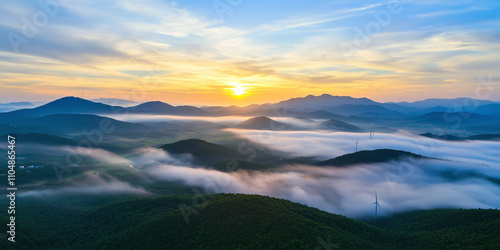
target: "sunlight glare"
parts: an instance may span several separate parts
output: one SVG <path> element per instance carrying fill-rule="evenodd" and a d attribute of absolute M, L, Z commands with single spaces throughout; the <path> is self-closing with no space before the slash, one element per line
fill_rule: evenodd
<path fill-rule="evenodd" d="M 242 85 L 236 84 L 238 85 L 234 85 L 234 87 L 232 89 L 234 95 L 239 96 L 240 96 L 246 93 L 245 89 Z"/>

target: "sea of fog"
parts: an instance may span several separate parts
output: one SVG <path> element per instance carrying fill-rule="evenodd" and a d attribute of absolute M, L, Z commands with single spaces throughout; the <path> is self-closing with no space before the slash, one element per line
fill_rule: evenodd
<path fill-rule="evenodd" d="M 409 151 L 435 159 L 408 159 L 394 162 L 358 165 L 340 168 L 303 165 L 286 165 L 270 172 L 241 170 L 230 173 L 207 169 L 193 164 L 190 155 L 171 155 L 157 148 L 139 148 L 132 156 L 125 158 L 102 149 L 88 149 L 64 147 L 43 148 L 52 152 L 74 150 L 83 152 L 87 156 L 103 163 L 119 163 L 130 167 L 152 181 L 160 180 L 177 181 L 199 188 L 200 192 L 213 193 L 223 192 L 267 195 L 290 200 L 331 212 L 353 217 L 368 216 L 374 214 L 374 193 L 377 192 L 380 205 L 379 215 L 387 215 L 397 212 L 416 209 L 447 208 L 500 208 L 500 143 L 492 141 L 442 141 L 414 135 L 403 131 L 389 134 L 377 133 L 371 140 L 368 133 L 352 133 L 317 131 L 265 131 L 259 130 L 225 129 L 244 138 L 287 153 L 291 156 L 312 156 L 321 159 L 327 159 L 355 151 L 357 141 L 359 150 L 387 148 Z M 131 193 L 149 195 L 147 191 L 133 183 L 128 183 L 111 178 L 104 179 L 98 176 L 90 176 L 87 183 L 77 183 L 72 187 L 28 191 L 23 196 L 44 196 L 65 193 Z M 236 121 L 236 117 L 227 117 L 228 121 Z"/>

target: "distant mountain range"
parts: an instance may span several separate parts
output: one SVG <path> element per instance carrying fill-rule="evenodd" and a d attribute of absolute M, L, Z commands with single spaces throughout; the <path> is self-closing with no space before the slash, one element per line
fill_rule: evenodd
<path fill-rule="evenodd" d="M 285 114 L 310 118 L 329 119 L 336 119 L 344 121 L 353 122 L 343 118 L 357 115 L 357 118 L 370 119 L 385 118 L 396 119 L 405 118 L 409 116 L 421 115 L 432 112 L 467 112 L 495 116 L 500 116 L 500 103 L 486 100 L 479 100 L 468 98 L 446 99 L 429 99 L 412 103 L 404 102 L 395 103 L 393 102 L 382 103 L 371 100 L 367 98 L 356 98 L 345 96 L 335 96 L 325 94 L 318 96 L 309 95 L 305 97 L 294 98 L 276 103 L 256 105 L 256 104 L 243 107 L 229 106 L 231 107 L 202 107 L 202 109 L 216 115 L 236 115 L 259 116 L 286 116 Z"/>
<path fill-rule="evenodd" d="M 103 116 L 121 114 L 154 114 L 184 116 L 211 116 L 216 117 L 234 115 L 256 117 L 237 126 L 241 128 L 260 129 L 269 129 L 271 124 L 275 124 L 275 130 L 285 127 L 294 129 L 295 127 L 272 120 L 275 117 L 298 117 L 310 119 L 335 120 L 320 125 L 324 128 L 352 132 L 362 131 L 365 127 L 386 127 L 393 126 L 401 128 L 411 127 L 440 126 L 447 128 L 459 126 L 465 126 L 474 133 L 498 133 L 497 124 L 500 124 L 500 103 L 465 98 L 449 99 L 432 99 L 411 103 L 381 103 L 365 98 L 354 98 L 346 96 L 333 96 L 325 94 L 318 96 L 311 95 L 304 97 L 291 99 L 273 104 L 251 105 L 244 107 L 206 107 L 200 108 L 192 106 L 175 106 L 159 101 L 148 102 L 128 107 L 124 107 L 135 103 L 121 99 L 94 99 L 96 102 L 74 97 L 65 97 L 35 108 L 31 103 L 12 103 L 4 105 L 15 105 L 26 108 L 0 113 L 0 128 L 5 128 L 9 124 L 15 124 L 17 120 L 62 114 L 83 114 Z M 120 103 L 124 106 L 113 106 L 104 103 Z M 31 132 L 21 130 L 18 132 Z"/>
<path fill-rule="evenodd" d="M 11 120 L 18 119 L 39 117 L 48 115 L 61 114 L 107 114 L 125 112 L 126 108 L 121 107 L 117 106 L 111 106 L 101 103 L 97 103 L 79 98 L 75 97 L 65 97 L 54 101 L 38 107 L 29 109 L 22 109 L 9 112 L 5 113 L 0 113 L 0 118 Z"/>
<path fill-rule="evenodd" d="M 401 106 L 419 108 L 429 108 L 439 106 L 447 108 L 464 107 L 471 107 L 485 105 L 494 104 L 495 102 L 487 100 L 481 100 L 470 98 L 443 99 L 431 98 L 433 99 L 428 99 L 420 101 L 410 102 L 412 103 L 406 102 L 402 102 L 394 103 Z"/>
<path fill-rule="evenodd" d="M 154 114 L 182 115 L 197 116 L 201 116 L 208 115 L 208 112 L 193 106 L 173 106 L 162 102 L 156 101 L 150 102 L 145 103 L 135 106 L 131 107 L 128 109 L 131 113 Z"/>
<path fill-rule="evenodd" d="M 94 102 L 76 97 L 65 97 L 38 107 L 29 109 L 22 109 L 4 113 L 0 113 L 0 117 L 3 120 L 12 120 L 26 118 L 42 117 L 42 116 L 58 114 L 122 114 L 133 113 L 146 114 L 144 113 L 159 114 L 186 115 L 200 115 L 207 114 L 207 112 L 195 107 L 187 106 L 179 106 L 175 107 L 165 103 L 159 102 L 150 102 L 131 107 L 113 106 L 101 103 Z"/>
<path fill-rule="evenodd" d="M 192 106 L 174 106 L 162 102 L 156 101 L 139 104 L 129 100 L 110 98 L 104 98 L 87 100 L 76 97 L 64 97 L 36 108 L 32 108 L 35 104 L 28 102 L 23 102 L 0 104 L 0 108 L 31 108 L 15 111 L 16 115 L 27 116 L 39 116 L 62 113 L 91 113 L 95 114 L 128 112 L 137 113 L 149 113 L 191 115 L 245 115 L 255 115 L 276 116 L 288 112 L 297 112 L 301 114 L 308 114 L 310 118 L 319 112 L 329 112 L 336 116 L 327 117 L 331 119 L 337 119 L 343 116 L 370 114 L 387 115 L 391 113 L 397 115 L 404 113 L 418 113 L 423 114 L 433 112 L 467 112 L 485 115 L 500 115 L 500 103 L 486 100 L 479 100 L 468 98 L 446 99 L 430 99 L 409 103 L 405 102 L 393 103 L 381 103 L 365 98 L 355 98 L 347 96 L 335 96 L 324 94 L 319 96 L 309 95 L 305 97 L 294 98 L 273 104 L 251 105 L 244 107 L 205 107 L 199 108 Z M 328 114 L 324 113 L 321 118 Z"/>
<path fill-rule="evenodd" d="M 292 109 L 302 110 L 313 109 L 336 106 L 345 105 L 375 105 L 380 103 L 371 100 L 367 98 L 355 98 L 347 96 L 333 96 L 328 94 L 324 94 L 319 96 L 309 95 L 305 97 L 294 98 L 274 104 L 274 106 L 279 107 L 284 107 Z"/>
<path fill-rule="evenodd" d="M 0 112 L 6 112 L 24 108 L 30 108 L 35 107 L 35 104 L 28 102 L 13 102 L 11 103 L 0 103 Z"/>

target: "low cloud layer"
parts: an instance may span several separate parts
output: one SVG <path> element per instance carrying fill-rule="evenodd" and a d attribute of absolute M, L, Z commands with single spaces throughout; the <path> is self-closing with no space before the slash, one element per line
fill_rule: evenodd
<path fill-rule="evenodd" d="M 190 165 L 183 166 L 179 165 L 161 164 L 147 170 L 151 175 L 163 180 L 180 181 L 189 185 L 197 186 L 210 193 L 227 192 L 267 195 L 291 200 L 332 212 L 354 217 L 373 215 L 374 192 L 378 192 L 381 207 L 380 214 L 385 215 L 408 210 L 419 209 L 444 208 L 500 208 L 500 164 L 500 142 L 479 141 L 459 142 L 443 141 L 417 136 L 404 132 L 389 134 L 376 134 L 374 140 L 369 140 L 369 134 L 329 132 L 303 132 L 239 130 L 229 130 L 249 139 L 283 151 L 295 156 L 314 156 L 320 159 L 326 159 L 355 151 L 355 141 L 359 139 L 359 150 L 367 149 L 390 148 L 408 151 L 443 160 L 427 159 L 409 159 L 387 163 L 358 165 L 345 168 L 323 167 L 296 165 L 285 166 L 273 172 L 243 171 L 228 173 L 200 168 L 194 168 Z"/>
<path fill-rule="evenodd" d="M 122 121 L 138 123 L 156 123 L 160 122 L 179 123 L 208 122 L 229 127 L 236 127 L 239 123 L 255 117 L 257 116 L 223 116 L 219 117 L 203 116 L 186 116 L 164 115 L 138 114 L 126 114 L 124 115 L 120 114 L 118 115 L 107 115 L 111 118 Z M 289 117 L 268 117 L 276 121 L 284 124 L 284 126 L 278 129 L 291 129 L 312 130 L 320 128 L 320 121 L 325 121 L 325 119 L 319 119 L 315 120 L 311 119 L 304 119 Z M 269 124 L 269 129 L 270 129 L 276 126 L 275 124 Z"/>
<path fill-rule="evenodd" d="M 396 162 L 380 164 L 354 166 L 347 168 L 317 167 L 300 165 L 288 166 L 276 172 L 243 171 L 228 173 L 205 169 L 165 165 L 157 166 L 149 172 L 158 179 L 173 181 L 181 181 L 189 185 L 197 186 L 209 193 L 229 192 L 234 193 L 258 194 L 287 199 L 327 211 L 352 217 L 369 216 L 374 215 L 374 191 L 378 192 L 379 202 L 382 208 L 378 211 L 380 215 L 387 215 L 397 212 L 416 209 L 447 208 L 500 208 L 500 186 L 486 179 L 486 177 L 493 177 L 500 178 L 499 169 L 483 166 L 472 166 L 436 160 L 425 160 L 416 165 L 405 162 Z M 494 176 L 489 176 L 488 172 L 495 172 Z"/>
<path fill-rule="evenodd" d="M 129 114 L 123 115 L 107 115 L 114 119 L 122 121 L 139 123 L 144 122 L 172 122 L 176 123 L 189 122 L 210 122 L 227 126 L 233 126 L 239 123 L 248 119 L 253 118 L 252 116 L 224 116 L 220 117 L 200 116 L 187 116 L 165 115 L 137 114 Z"/>
<path fill-rule="evenodd" d="M 358 141 L 358 150 L 371 150 L 383 148 L 387 148 L 408 151 L 429 157 L 476 164 L 484 164 L 493 166 L 500 164 L 500 143 L 493 141 L 443 141 L 415 135 L 403 131 L 395 133 L 376 133 L 371 141 L 368 133 L 362 133 L 303 131 L 268 131 L 233 129 L 227 130 L 251 140 L 288 153 L 293 156 L 313 156 L 323 160 L 333 158 L 348 153 L 355 153 L 356 145 Z"/>
<path fill-rule="evenodd" d="M 89 194 L 93 195 L 114 194 L 143 194 L 145 195 L 150 193 L 141 187 L 138 187 L 126 182 L 120 181 L 115 179 L 103 178 L 99 176 L 86 176 L 85 181 L 74 185 L 60 188 L 54 188 L 34 190 L 24 192 L 20 192 L 19 197 L 32 197 L 41 198 L 61 195 L 70 194 Z"/>

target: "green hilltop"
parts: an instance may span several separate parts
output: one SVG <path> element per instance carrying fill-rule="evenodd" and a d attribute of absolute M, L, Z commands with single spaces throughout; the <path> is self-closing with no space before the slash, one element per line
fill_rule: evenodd
<path fill-rule="evenodd" d="M 86 198 L 82 197 L 58 198 L 23 200 L 18 210 L 18 232 L 16 249 L 204 249 L 417 249 L 467 249 L 480 246 L 484 249 L 500 249 L 500 211 L 488 209 L 459 210 L 447 209 L 407 212 L 368 223 L 325 212 L 320 210 L 286 200 L 257 195 L 227 194 L 205 195 L 156 196 L 137 198 L 132 197 L 108 203 L 109 198 L 96 196 Z M 15 245 L 5 240 L 0 242 L 0 249 L 9 249 Z M 7 214 L 1 214 L 0 219 L 7 222 Z M 72 206 L 63 206 L 69 202 Z"/>
<path fill-rule="evenodd" d="M 374 150 L 365 150 L 347 154 L 331 159 L 324 161 L 319 162 L 314 165 L 321 166 L 334 166 L 341 167 L 358 164 L 378 163 L 387 162 L 394 160 L 399 160 L 406 157 L 419 158 L 427 158 L 427 157 L 417 154 L 406 151 L 390 149 L 378 149 Z"/>

